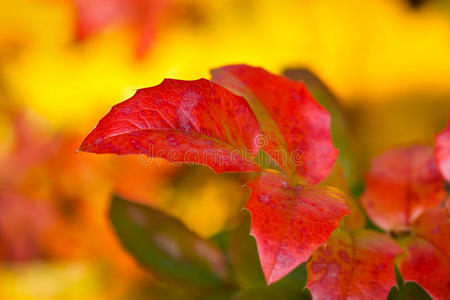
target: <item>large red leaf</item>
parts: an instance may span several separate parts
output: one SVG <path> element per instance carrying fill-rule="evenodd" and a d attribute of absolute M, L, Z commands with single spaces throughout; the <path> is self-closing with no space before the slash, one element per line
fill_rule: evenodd
<path fill-rule="evenodd" d="M 259 128 L 253 112 L 243 98 L 235 95 L 218 85 L 207 80 L 186 81 L 167 79 L 157 86 L 138 90 L 132 98 L 114 106 L 82 143 L 80 150 L 97 153 L 136 154 L 145 154 L 151 157 L 159 157 L 176 162 L 198 163 L 209 166 L 217 173 L 229 171 L 259 171 L 259 166 L 252 160 L 258 151 L 258 145 L 253 142 L 259 134 Z"/>
<path fill-rule="evenodd" d="M 444 197 L 445 193 L 443 186 L 443 180 L 434 161 L 432 148 L 427 146 L 411 146 L 391 150 L 374 159 L 371 164 L 371 168 L 366 177 L 366 188 L 362 198 L 362 203 L 365 207 L 368 214 L 374 223 L 385 230 L 404 230 L 427 208 L 434 207 L 440 204 Z"/>
<path fill-rule="evenodd" d="M 446 180 L 446 181 L 450 182 L 450 115 L 449 117 L 449 121 L 446 128 L 440 133 L 435 137 L 435 147 L 434 152 L 437 163 L 441 173 Z"/>
<path fill-rule="evenodd" d="M 330 129 L 330 115 L 313 97 L 308 91 L 303 83 L 290 80 L 270 73 L 261 68 L 252 67 L 244 65 L 235 65 L 212 70 L 212 80 L 220 84 L 236 94 L 244 96 L 250 104 L 257 115 L 261 128 L 267 139 L 261 141 L 263 148 L 285 171 L 289 175 L 298 174 L 301 179 L 311 184 L 317 184 L 327 177 L 335 162 L 337 155 L 337 150 L 332 144 Z"/>
<path fill-rule="evenodd" d="M 416 221 L 411 227 L 415 236 L 406 240 L 407 249 L 406 254 L 398 259 L 398 263 L 400 271 L 405 281 L 416 281 L 435 299 L 450 299 L 450 221 L 449 214 L 446 208 L 442 207 L 436 207 L 425 211 Z"/>
<path fill-rule="evenodd" d="M 394 271 L 394 258 L 402 249 L 393 241 L 387 235 L 363 229 L 351 233 L 344 230 L 335 230 L 326 245 L 316 250 L 307 265 L 308 276 L 307 285 L 314 299 L 375 299 L 386 299 L 391 287 L 396 283 Z"/>
<path fill-rule="evenodd" d="M 331 233 L 338 225 L 341 218 L 349 213 L 342 195 L 335 189 L 326 187 L 302 186 L 304 185 L 294 186 L 286 182 L 284 177 L 279 174 L 264 171 L 261 175 L 247 184 L 251 191 L 251 195 L 246 205 L 251 215 L 251 233 L 256 239 L 260 260 L 267 283 L 271 284 L 280 279 L 301 263 L 306 261 L 313 251 L 320 245 L 325 243 Z"/>

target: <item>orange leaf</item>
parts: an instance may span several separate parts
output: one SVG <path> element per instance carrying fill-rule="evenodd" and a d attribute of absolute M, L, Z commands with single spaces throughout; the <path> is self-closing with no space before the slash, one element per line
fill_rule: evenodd
<path fill-rule="evenodd" d="M 430 242 L 438 248 L 450 258 L 450 224 L 449 213 L 445 208 L 441 207 L 438 207 L 426 210 L 416 221 L 412 226 L 412 228 L 417 236 L 425 239 Z"/>
<path fill-rule="evenodd" d="M 362 197 L 362 203 L 365 207 L 372 221 L 384 230 L 405 230 L 425 209 L 439 205 L 443 199 L 445 194 L 443 186 L 443 180 L 434 161 L 432 148 L 427 146 L 411 146 L 403 148 L 397 148 L 386 152 L 373 160 L 370 171 L 366 176 L 366 189 Z"/>

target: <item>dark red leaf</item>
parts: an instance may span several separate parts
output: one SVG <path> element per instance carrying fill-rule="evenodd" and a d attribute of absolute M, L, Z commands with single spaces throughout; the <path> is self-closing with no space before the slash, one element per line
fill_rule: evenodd
<path fill-rule="evenodd" d="M 236 94 L 244 96 L 255 111 L 263 133 L 267 139 L 261 141 L 262 147 L 286 172 L 290 176 L 297 173 L 301 179 L 311 184 L 317 184 L 327 177 L 335 162 L 337 155 L 337 150 L 332 144 L 330 129 L 330 115 L 313 97 L 308 91 L 303 83 L 290 80 L 284 77 L 271 74 L 263 69 L 244 65 L 235 65 L 212 70 L 213 81 L 217 82 Z"/>
<path fill-rule="evenodd" d="M 401 248 L 385 234 L 363 229 L 351 233 L 344 230 L 338 230 L 334 231 L 327 243 L 315 251 L 307 265 L 308 274 L 307 287 L 311 292 L 313 299 L 366 299 L 371 300 L 385 299 L 396 282 L 394 271 L 394 257 L 401 252 Z"/>
<path fill-rule="evenodd" d="M 450 115 L 449 117 L 449 121 L 446 128 L 440 133 L 435 137 L 435 145 L 434 154 L 439 168 L 441 172 L 446 181 L 450 182 Z"/>
<path fill-rule="evenodd" d="M 256 171 L 260 169 L 253 159 L 258 151 L 258 146 L 253 142 L 259 134 L 259 128 L 253 112 L 243 98 L 235 95 L 218 85 L 207 80 L 186 81 L 167 79 L 157 86 L 138 90 L 134 96 L 126 101 L 114 106 L 82 143 L 80 150 L 97 153 L 136 154 L 145 154 L 151 157 L 160 157 L 175 162 L 197 163 L 209 166 L 216 172 L 237 171 L 241 172 Z"/>
<path fill-rule="evenodd" d="M 366 177 L 366 188 L 362 198 L 362 203 L 365 207 L 368 214 L 374 223 L 385 230 L 405 230 L 414 220 L 418 218 L 425 209 L 439 205 L 443 199 L 445 194 L 443 186 L 443 180 L 436 165 L 433 155 L 433 148 L 426 146 L 410 146 L 412 147 L 399 148 L 391 150 L 374 159 L 371 164 L 371 168 Z"/>
<path fill-rule="evenodd" d="M 341 218 L 349 213 L 343 197 L 337 190 L 328 187 L 296 186 L 290 185 L 280 174 L 264 171 L 261 175 L 247 184 L 251 191 L 251 195 L 246 207 L 251 214 L 251 233 L 256 239 L 260 260 L 267 283 L 272 284 L 283 277 L 301 263 L 306 261 L 313 251 L 320 245 L 325 243 L 331 233 L 338 225 Z"/>

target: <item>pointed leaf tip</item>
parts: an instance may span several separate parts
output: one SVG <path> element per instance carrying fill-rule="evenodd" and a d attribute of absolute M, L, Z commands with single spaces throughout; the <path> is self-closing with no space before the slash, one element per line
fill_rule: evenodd
<path fill-rule="evenodd" d="M 325 187 L 303 186 L 294 186 L 290 184 L 281 175 L 274 172 L 265 172 L 246 185 L 251 189 L 251 195 L 246 205 L 251 215 L 251 234 L 256 238 L 258 251 L 263 271 L 267 284 L 273 284 L 291 271 L 300 264 L 306 261 L 314 250 L 320 245 L 325 243 L 331 233 L 339 224 L 341 218 L 349 212 L 342 195 L 336 189 Z"/>

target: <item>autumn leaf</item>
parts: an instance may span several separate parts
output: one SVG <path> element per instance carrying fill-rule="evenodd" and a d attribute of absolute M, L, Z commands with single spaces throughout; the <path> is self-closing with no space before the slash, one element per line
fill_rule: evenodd
<path fill-rule="evenodd" d="M 260 259 L 266 281 L 269 285 L 277 281 L 303 262 L 307 260 L 313 251 L 320 245 L 325 243 L 331 233 L 338 225 L 341 218 L 349 213 L 343 197 L 337 190 L 327 187 L 320 187 L 299 185 L 297 186 L 289 184 L 286 178 L 279 174 L 271 172 L 264 172 L 246 185 L 252 190 L 246 207 L 251 214 L 251 233 L 256 239 Z"/>
<path fill-rule="evenodd" d="M 292 80 L 303 82 L 307 88 L 318 102 L 328 111 L 331 117 L 331 132 L 333 143 L 339 151 L 337 159 L 339 163 L 343 168 L 346 180 L 353 196 L 359 196 L 363 182 L 363 178 L 361 170 L 361 159 L 357 150 L 357 144 L 348 119 L 347 113 L 340 100 L 326 85 L 319 77 L 308 69 L 304 68 L 288 68 L 283 71 L 283 75 Z"/>
<path fill-rule="evenodd" d="M 437 207 L 428 210 L 423 213 L 412 226 L 414 235 L 404 241 L 407 250 L 405 254 L 398 259 L 398 265 L 401 273 L 405 281 L 413 281 L 417 282 L 435 299 L 447 299 L 450 295 L 450 220 L 448 212 L 445 207 Z"/>
<path fill-rule="evenodd" d="M 398 148 L 388 151 L 372 160 L 371 166 L 370 170 L 366 176 L 366 188 L 361 201 L 372 221 L 377 225 L 386 231 L 393 230 L 406 230 L 410 224 L 419 217 L 424 210 L 428 208 L 438 206 L 444 198 L 445 192 L 443 186 L 443 180 L 440 174 L 433 157 L 433 148 L 426 146 L 409 146 L 411 147 Z"/>
<path fill-rule="evenodd" d="M 218 83 L 233 92 L 246 98 L 256 115 L 260 124 L 262 132 L 267 136 L 267 140 L 261 141 L 261 148 L 269 154 L 286 172 L 289 177 L 296 174 L 306 183 L 316 184 L 322 181 L 330 172 L 335 162 L 338 152 L 331 141 L 330 122 L 330 115 L 311 95 L 303 83 L 290 80 L 284 77 L 272 74 L 261 68 L 252 67 L 245 65 L 236 65 L 219 68 L 211 71 L 213 81 Z"/>
<path fill-rule="evenodd" d="M 306 287 L 311 291 L 313 299 L 385 299 L 396 282 L 394 271 L 394 260 L 396 255 L 401 252 L 401 248 L 385 234 L 363 229 L 351 232 L 340 230 L 334 231 L 326 244 L 315 251 L 307 265 L 308 275 Z"/>
<path fill-rule="evenodd" d="M 438 248 L 450 258 L 450 221 L 449 214 L 445 208 L 440 207 L 436 207 L 427 210 L 417 219 L 411 227 L 415 234 L 416 235 L 427 240 Z"/>
<path fill-rule="evenodd" d="M 407 243 L 407 254 L 398 260 L 399 269 L 405 281 L 414 281 L 418 283 L 436 300 L 446 300 L 450 294 L 450 261 L 448 256 L 441 252 L 432 244 L 423 239 L 416 237 L 418 238 L 410 238 Z"/>
<path fill-rule="evenodd" d="M 167 79 L 157 86 L 138 90 L 134 96 L 128 100 L 114 106 L 82 143 L 80 150 L 97 153 L 136 154 L 144 154 L 150 157 L 160 157 L 172 162 L 183 162 L 207 165 L 217 173 L 232 171 L 242 172 L 257 171 L 261 168 L 252 160 L 258 151 L 258 145 L 254 142 L 259 134 L 258 124 L 252 111 L 244 99 L 231 93 L 222 87 L 205 79 L 190 81 Z"/>
<path fill-rule="evenodd" d="M 142 154 L 164 158 L 170 161 L 203 164 L 210 167 L 217 173 L 232 171 L 243 172 L 260 171 L 261 167 L 266 168 L 260 161 L 260 147 L 285 169 L 288 177 L 274 171 L 262 172 L 248 184 L 252 192 L 246 207 L 252 215 L 251 233 L 256 239 L 261 264 L 267 285 L 276 282 L 307 259 L 318 246 L 326 242 L 327 238 L 338 225 L 342 216 L 349 213 L 343 195 L 331 188 L 311 186 L 305 183 L 319 183 L 328 175 L 336 159 L 337 151 L 331 143 L 329 114 L 312 97 L 303 84 L 270 74 L 262 69 L 243 66 L 235 66 L 244 69 L 253 80 L 243 83 L 249 88 L 260 87 L 265 89 L 257 91 L 259 100 L 249 101 L 259 118 L 259 124 L 265 128 L 262 135 L 254 114 L 245 99 L 212 82 L 202 79 L 194 81 L 166 80 L 156 87 L 139 90 L 132 98 L 113 107 L 110 113 L 102 119 L 81 145 L 80 150 L 97 153 Z M 301 178 L 301 185 L 297 184 L 298 174 Z M 271 109 L 267 113 L 263 105 Z"/>
<path fill-rule="evenodd" d="M 446 128 L 440 133 L 435 137 L 435 143 L 434 154 L 439 168 L 442 175 L 448 183 L 450 180 L 450 115 L 449 117 L 449 121 Z"/>

